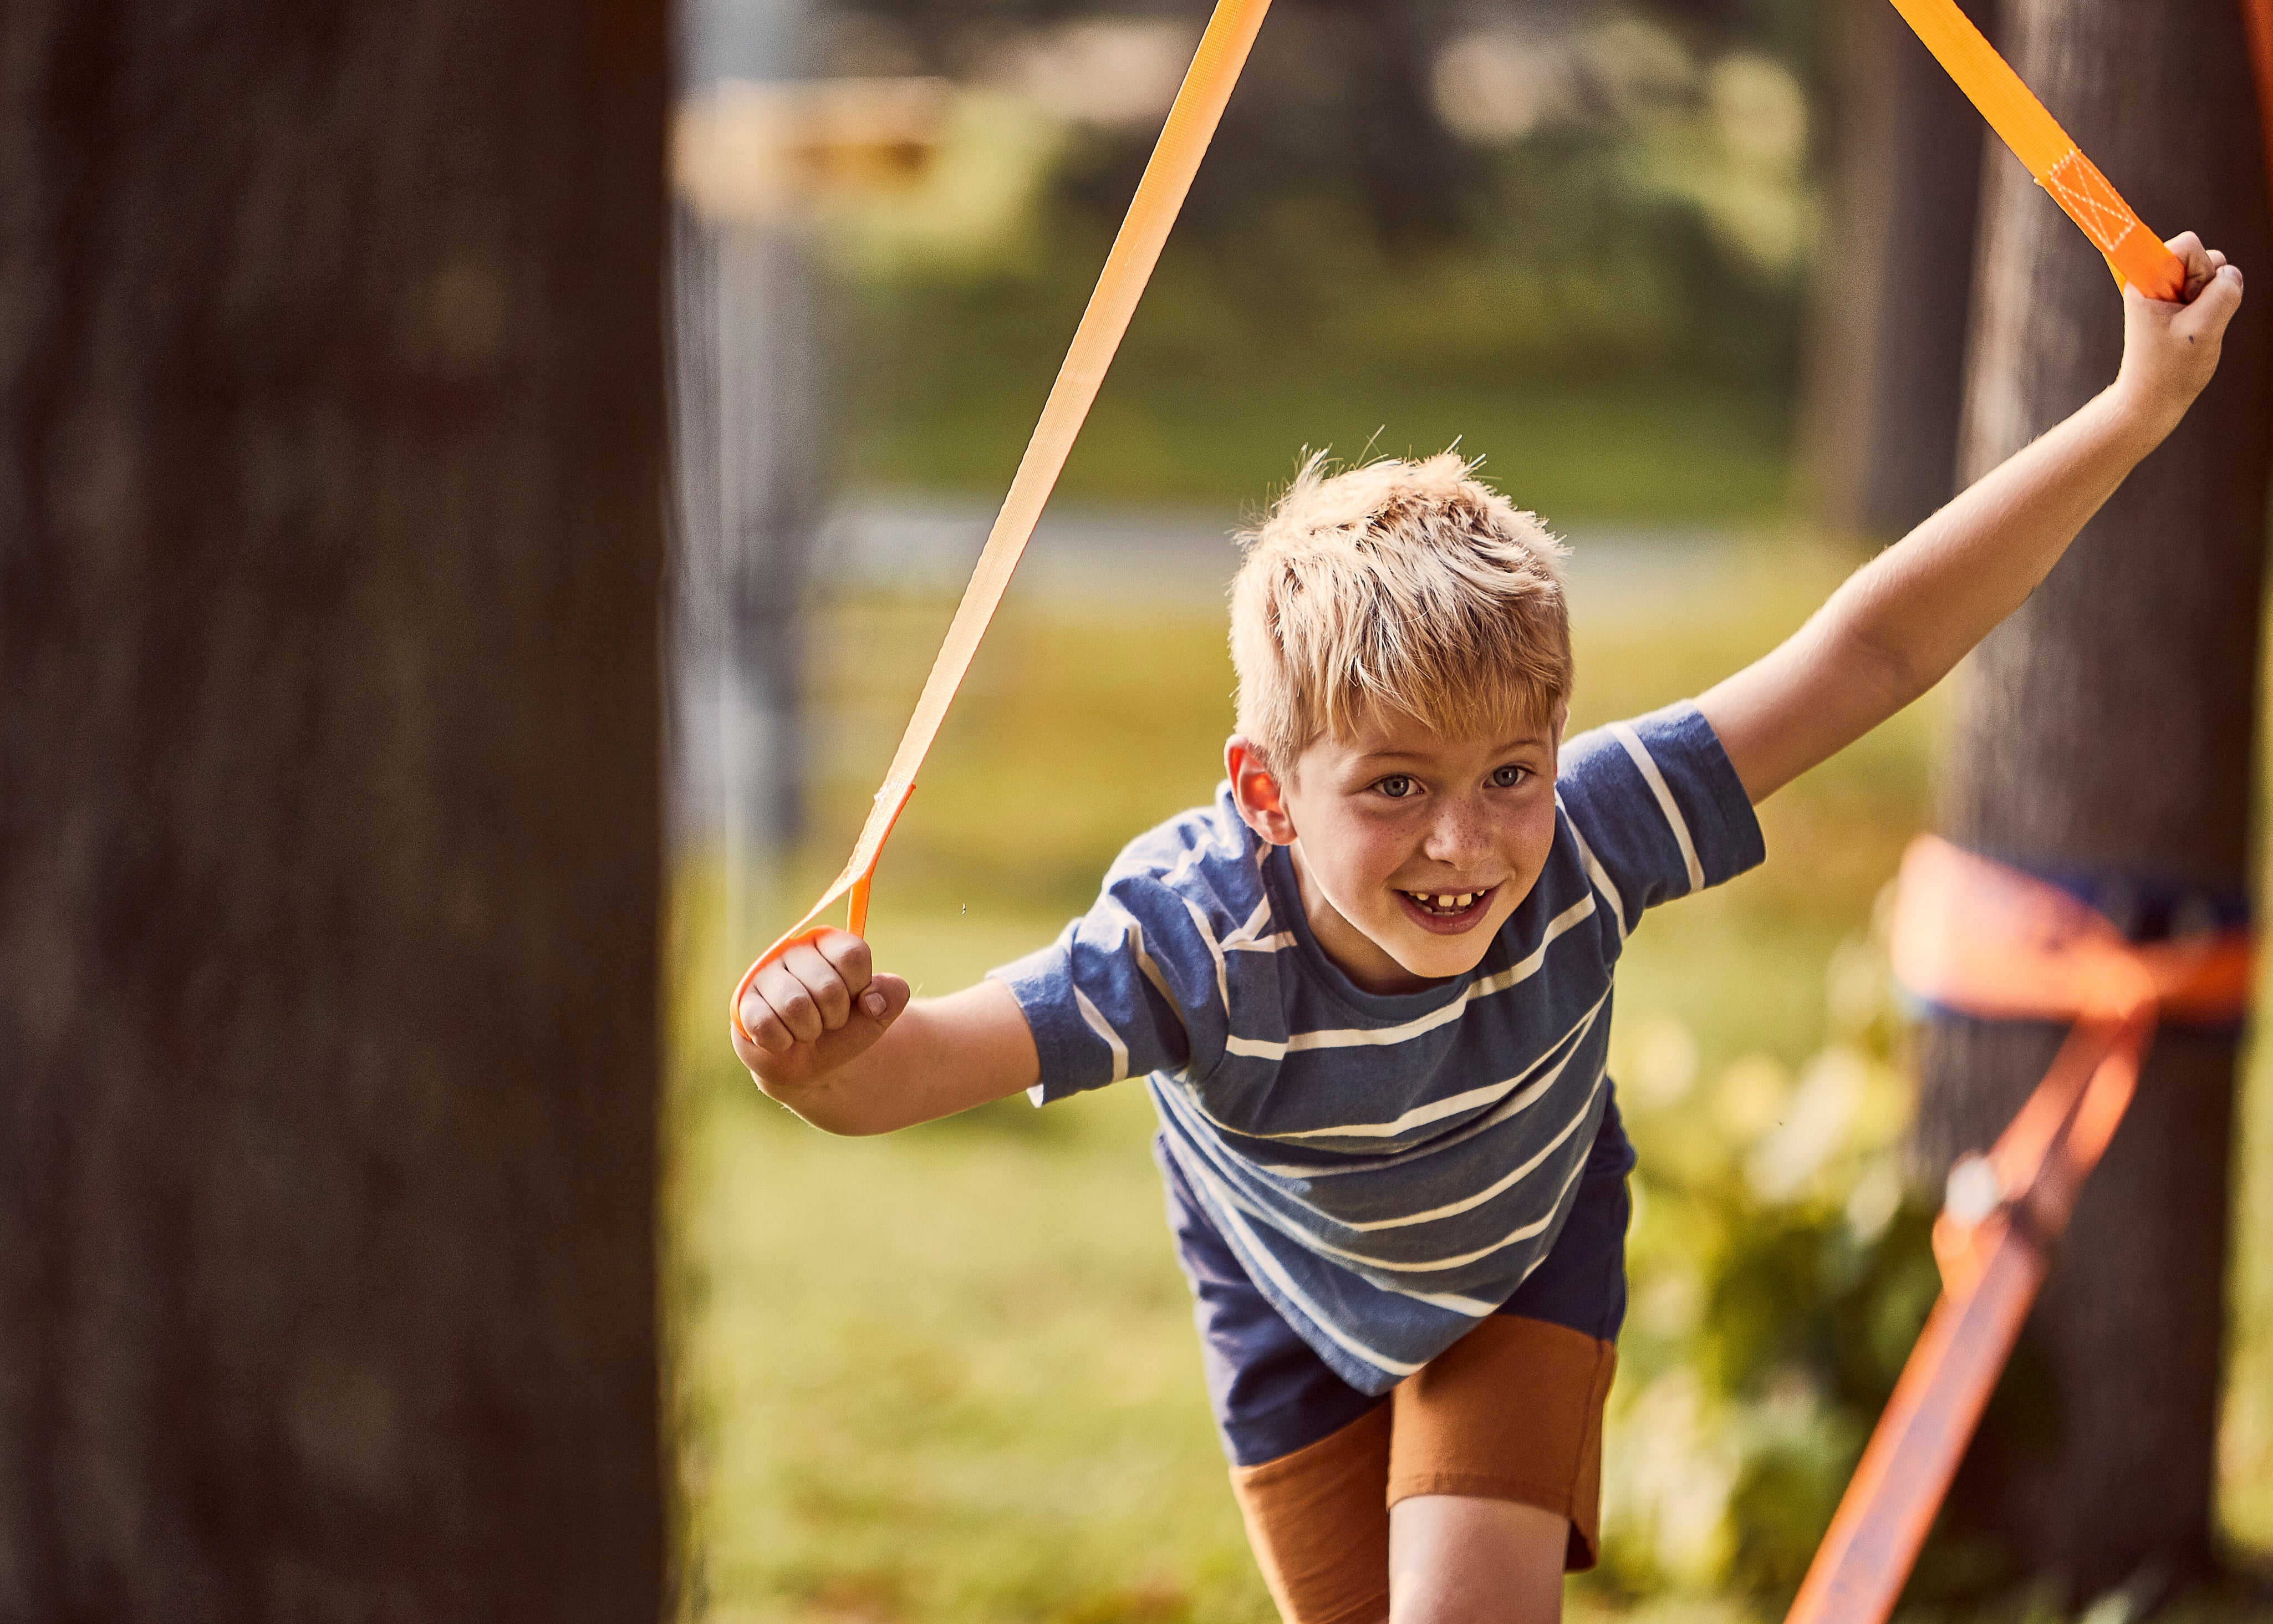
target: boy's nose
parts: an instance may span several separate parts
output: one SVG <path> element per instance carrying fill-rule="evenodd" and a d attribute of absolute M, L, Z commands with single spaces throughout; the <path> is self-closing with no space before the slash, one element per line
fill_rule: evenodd
<path fill-rule="evenodd" d="M 1458 867 L 1489 854 L 1491 847 L 1488 821 L 1461 808 L 1452 808 L 1434 821 L 1422 844 L 1422 853 L 1429 861 Z"/>

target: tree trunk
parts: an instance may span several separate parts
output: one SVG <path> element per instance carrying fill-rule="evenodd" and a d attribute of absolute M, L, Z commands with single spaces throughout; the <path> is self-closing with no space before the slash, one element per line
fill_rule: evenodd
<path fill-rule="evenodd" d="M 1843 0 L 1837 19 L 1838 103 L 1833 162 L 1831 252 L 1810 346 L 1804 456 L 1814 508 L 1834 533 L 1881 543 L 1897 538 L 1950 498 L 1954 489 L 1967 327 L 1984 132 L 1979 117 L 1887 0 Z"/>
<path fill-rule="evenodd" d="M 656 606 L 660 538 L 665 33 L 661 7 L 634 4 L 22 0 L 0 29 L 0 1617 L 11 1620 L 653 1620 L 662 1602 L 654 1229 L 659 868 Z"/>
<path fill-rule="evenodd" d="M 2273 324 L 2258 310 L 2234 323 L 2219 375 L 2178 432 L 2133 475 L 2033 598 L 1975 656 L 1960 692 L 1939 797 L 1943 828 L 1964 845 L 2070 879 L 2142 940 L 2181 931 L 2238 906 L 2245 883 L 2273 383 Z M 2179 1576 L 2209 1563 L 2234 1091 L 2234 1044 L 2215 1035 L 2165 1030 L 2155 1044 L 2134 1108 L 2085 1194 L 2032 1326 L 2038 1386 L 2006 1415 L 2036 1410 L 2047 1425 L 1991 1424 L 1969 1468 L 1973 1498 L 2024 1564 L 2089 1595 L 2150 1565 Z M 2254 102 L 2238 8 L 2228 0 L 2136 7 L 2112 0 L 2008 0 L 2005 32 L 2014 65 L 2155 229 L 2194 229 L 2250 269 L 2273 262 Z M 2116 289 L 2097 258 L 2007 154 L 1990 159 L 1963 466 L 1974 477 L 2067 414 L 2114 376 L 2121 342 Z M 1919 1149 L 1931 1168 L 1992 1139 L 2040 1077 L 2057 1038 L 2044 1030 L 1958 1023 L 1934 1027 L 1926 1043 Z"/>

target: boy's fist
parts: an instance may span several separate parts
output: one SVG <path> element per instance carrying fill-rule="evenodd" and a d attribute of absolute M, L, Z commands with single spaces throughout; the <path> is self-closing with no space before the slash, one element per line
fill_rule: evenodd
<path fill-rule="evenodd" d="M 798 943 L 757 973 L 739 1007 L 741 1030 L 732 1034 L 737 1055 L 763 1085 L 797 1086 L 818 1082 L 866 1049 L 889 1029 L 910 1002 L 910 985 L 900 976 L 874 973 L 868 944 L 849 932 L 829 929 Z"/>
<path fill-rule="evenodd" d="M 2174 426 L 2217 370 L 2224 331 L 2243 298 L 2243 274 L 2217 251 L 2206 249 L 2196 234 L 2189 230 L 2166 244 L 2182 262 L 2187 275 L 2180 300 L 2167 302 L 2148 298 L 2133 284 L 2125 288 L 2125 350 L 2116 387 L 2164 433 Z"/>

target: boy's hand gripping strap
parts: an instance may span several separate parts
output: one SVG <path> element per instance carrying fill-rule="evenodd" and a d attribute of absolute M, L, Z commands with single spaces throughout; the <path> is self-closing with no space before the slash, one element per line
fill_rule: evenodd
<path fill-rule="evenodd" d="M 1942 1008 L 1986 1019 L 2074 1023 L 2045 1078 L 1988 1154 L 1960 1161 L 1932 1237 L 1945 1285 L 1794 1603 L 1786 1624 L 1882 1624 L 1889 1616 L 2050 1263 L 2049 1252 L 2129 1104 L 2158 1013 L 2200 1022 L 2232 1019 L 2246 1010 L 2252 980 L 2250 936 L 2243 930 L 2144 946 L 2130 944 L 2107 918 L 2051 885 L 1928 836 L 1913 844 L 1903 862 L 1892 947 L 1896 975 L 1909 989 Z"/>
<path fill-rule="evenodd" d="M 1953 0 L 1892 0 L 1896 9 L 2010 149 L 2106 258 L 2119 283 L 2128 280 L 2150 297 L 2172 302 L 2183 297 L 2184 267 L 2142 222 Z"/>
<path fill-rule="evenodd" d="M 730 1015 L 735 1033 L 747 1038 L 739 1013 L 743 996 L 760 969 L 810 933 L 815 921 L 840 898 L 849 897 L 849 929 L 863 934 L 873 875 L 885 841 L 912 793 L 918 773 L 1036 524 L 1129 321 L 1259 30 L 1270 0 L 1219 0 L 929 676 L 845 868 L 804 917 L 752 964 L 735 989 Z"/>

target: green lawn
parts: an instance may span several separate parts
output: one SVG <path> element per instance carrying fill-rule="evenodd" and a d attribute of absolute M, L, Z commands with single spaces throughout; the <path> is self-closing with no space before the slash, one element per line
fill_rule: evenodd
<path fill-rule="evenodd" d="M 1593 273 L 1552 291 L 1507 268 L 1407 266 L 1273 298 L 1251 287 L 1233 293 L 1219 271 L 1171 248 L 1125 335 L 1056 489 L 1071 500 L 1246 508 L 1289 479 L 1305 447 L 1349 458 L 1435 453 L 1453 444 L 1486 460 L 1495 481 L 1519 503 L 1564 521 L 1698 523 L 1765 520 L 1789 507 L 1792 401 L 1770 368 L 1673 365 L 1648 338 L 1665 317 L 1635 283 L 1615 317 L 1595 309 L 1581 327 L 1623 340 L 1614 350 L 1579 342 L 1570 324 L 1576 304 L 1602 297 L 1609 283 Z M 851 301 L 845 474 L 863 487 L 997 496 L 1007 487 L 1076 327 L 1104 246 L 1059 242 L 1028 274 L 869 288 Z"/>
<path fill-rule="evenodd" d="M 698 861 L 682 873 L 674 944 L 681 991 L 672 1075 L 671 1312 L 684 1507 L 685 1618 L 709 1620 L 1241 1624 L 1273 1616 L 1247 1555 L 1207 1416 L 1186 1298 L 1161 1226 L 1144 1097 L 1126 1087 L 1038 1112 L 1016 1101 L 879 1141 L 829 1140 L 763 1100 L 734 1065 L 719 1032 L 739 952 L 721 940 L 714 873 Z M 1221 626 L 1212 617 L 1112 621 L 1026 605 L 998 625 L 883 868 L 871 931 L 881 961 L 937 992 L 1053 936 L 1123 838 L 1211 791 L 1230 702 Z M 1622 973 L 1617 1056 L 1622 1072 L 1660 1064 L 1637 1048 L 1677 1034 L 1706 1079 L 1801 1063 L 1826 1040 L 1827 971 L 1842 943 L 1866 942 L 1872 902 L 1923 814 L 1932 706 L 1898 720 L 1768 805 L 1769 865 L 1713 895 L 1667 909 L 1638 935 Z M 869 602 L 827 606 L 814 635 L 816 703 L 836 718 L 810 853 L 785 889 L 815 886 L 841 858 L 945 620 L 945 604 Z M 1579 630 L 1580 724 L 1687 694 L 1796 625 L 1838 567 L 1797 546 L 1766 549 L 1678 624 Z M 2272 1181 L 2259 1176 L 2247 1199 L 2241 1369 L 2228 1438 L 2232 1521 L 2257 1541 L 2273 1538 Z M 1749 1617 L 1735 1605 L 1672 1592 L 1623 1616 L 1703 1623 Z M 2273 1169 L 2273 1125 L 2261 1084 L 2249 1128 L 2252 1169 Z M 1577 1617 L 1610 1608 L 1606 1591 L 1578 1587 Z"/>
<path fill-rule="evenodd" d="M 1645 380 L 1537 390 L 1519 375 L 1498 380 L 1388 377 L 1369 384 L 1290 365 L 1246 376 L 1199 366 L 1166 379 L 1125 365 L 1107 382 L 1066 470 L 1061 490 L 1075 499 L 1249 505 L 1293 476 L 1302 447 L 1346 457 L 1429 455 L 1452 446 L 1484 459 L 1493 479 L 1520 504 L 1553 515 L 1624 522 L 1758 519 L 1787 503 L 1786 406 L 1774 396 Z M 854 469 L 870 485 L 996 494 L 1006 488 L 1050 380 L 980 369 L 959 380 L 952 410 L 921 410 L 916 402 L 879 416 L 854 447 Z"/>

